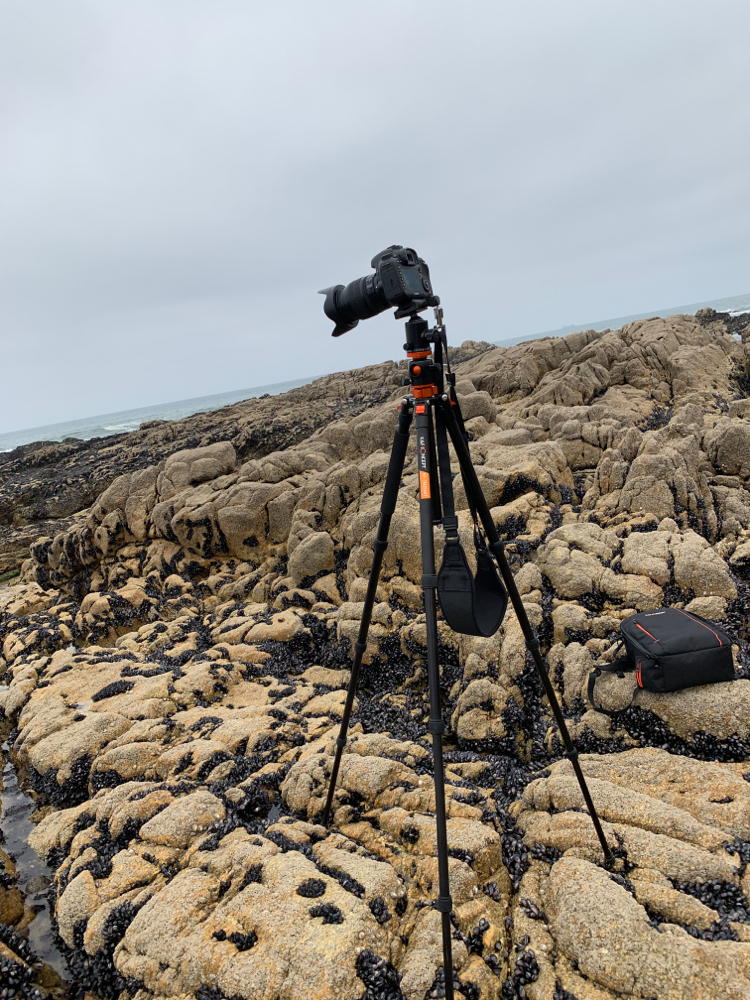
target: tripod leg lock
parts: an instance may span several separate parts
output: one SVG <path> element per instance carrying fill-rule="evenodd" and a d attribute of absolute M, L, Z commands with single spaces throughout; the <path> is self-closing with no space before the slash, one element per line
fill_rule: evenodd
<path fill-rule="evenodd" d="M 367 643 L 361 643 L 357 641 L 354 645 L 355 654 L 364 655 L 367 648 Z"/>
<path fill-rule="evenodd" d="M 432 589 L 437 589 L 438 582 L 438 578 L 437 574 L 424 574 L 421 578 L 421 587 L 423 590 Z"/>
<path fill-rule="evenodd" d="M 564 756 L 568 758 L 572 762 L 578 759 L 579 753 L 577 749 L 574 748 L 568 751 L 565 751 Z"/>
<path fill-rule="evenodd" d="M 445 726 L 443 720 L 430 720 L 427 726 L 428 732 L 433 735 L 442 735 L 445 731 Z"/>
<path fill-rule="evenodd" d="M 526 644 L 527 648 L 532 654 L 532 656 L 537 656 L 540 652 L 540 645 L 538 637 L 536 635 L 532 635 L 532 637 L 527 640 Z"/>
<path fill-rule="evenodd" d="M 341 750 L 343 750 L 347 743 L 347 738 L 339 736 L 336 740 L 336 747 Z"/>
<path fill-rule="evenodd" d="M 388 539 L 381 539 L 376 537 L 373 543 L 373 551 L 376 553 L 381 553 L 385 552 L 388 546 Z"/>
<path fill-rule="evenodd" d="M 450 913 L 452 910 L 452 900 L 450 896 L 438 896 L 436 903 L 436 909 L 442 913 Z"/>
<path fill-rule="evenodd" d="M 491 542 L 488 547 L 493 554 L 494 555 L 499 558 L 504 555 L 505 544 L 503 540 L 499 539 L 495 542 Z"/>

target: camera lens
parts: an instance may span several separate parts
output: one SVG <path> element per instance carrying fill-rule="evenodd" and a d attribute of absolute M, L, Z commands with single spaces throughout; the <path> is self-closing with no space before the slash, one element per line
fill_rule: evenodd
<path fill-rule="evenodd" d="M 354 328 L 361 319 L 366 319 L 385 311 L 390 306 L 377 275 L 370 275 L 356 280 L 345 286 L 338 285 L 326 290 L 326 297 L 324 305 L 324 313 L 337 325 L 332 336 L 338 336 Z"/>

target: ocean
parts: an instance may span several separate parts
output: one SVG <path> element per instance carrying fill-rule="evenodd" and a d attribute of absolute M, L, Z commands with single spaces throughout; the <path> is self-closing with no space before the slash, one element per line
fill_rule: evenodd
<path fill-rule="evenodd" d="M 218 394 L 160 404 L 49 425 L 0 434 L 0 452 L 6 452 L 25 444 L 40 441 L 61 441 L 67 438 L 87 439 L 110 436 L 136 430 L 142 423 L 153 420 L 176 420 L 198 413 L 211 411 L 247 399 L 260 397 L 265 394 L 276 395 L 310 383 L 318 376 L 231 391 Z"/>
<path fill-rule="evenodd" d="M 722 299 L 662 309 L 626 316 L 576 325 L 570 325 L 532 335 L 525 335 L 492 342 L 499 346 L 508 347 L 520 343 L 545 337 L 557 337 L 587 330 L 601 331 L 607 329 L 617 329 L 628 323 L 638 320 L 680 314 L 695 314 L 699 309 L 711 307 L 718 312 L 727 312 L 734 315 L 750 312 L 750 293 Z"/>
<path fill-rule="evenodd" d="M 66 438 L 86 439 L 109 436 L 135 430 L 144 422 L 154 420 L 175 420 L 197 413 L 210 411 L 247 399 L 256 398 L 265 394 L 276 395 L 310 383 L 319 375 L 307 378 L 238 390 L 207 396 L 150 406 L 0 434 L 0 452 L 6 452 L 22 445 L 37 441 L 61 441 Z M 677 313 L 693 314 L 701 308 L 709 307 L 736 315 L 750 311 L 750 293 L 739 296 L 650 311 L 645 313 L 576 325 L 570 325 L 553 330 L 494 341 L 497 346 L 509 346 L 544 337 L 559 336 L 590 329 L 598 330 L 617 329 L 626 323 L 658 316 L 664 317 Z"/>

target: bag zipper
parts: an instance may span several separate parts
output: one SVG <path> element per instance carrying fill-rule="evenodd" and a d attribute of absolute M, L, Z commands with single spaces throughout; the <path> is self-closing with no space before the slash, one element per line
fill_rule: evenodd
<path fill-rule="evenodd" d="M 635 639 L 622 630 L 627 640 L 625 644 L 627 650 L 628 645 L 632 645 L 641 656 L 653 661 L 656 667 L 660 664 L 658 655 L 654 655 L 653 651 L 648 650 Z M 636 660 L 636 679 L 639 687 L 643 689 L 642 672 L 642 659 Z"/>
<path fill-rule="evenodd" d="M 698 621 L 690 614 L 679 609 L 674 609 L 679 611 L 688 618 L 695 623 L 700 625 L 710 631 L 717 638 L 720 647 L 723 647 L 723 643 L 717 633 L 707 625 L 702 622 Z"/>
<path fill-rule="evenodd" d="M 642 631 L 648 635 L 656 642 L 661 642 L 657 638 L 652 635 L 649 631 L 642 627 L 639 623 L 635 622 L 634 624 Z"/>
<path fill-rule="evenodd" d="M 654 651 L 646 649 L 635 637 L 628 635 L 629 634 L 622 629 L 622 634 L 624 635 L 626 640 L 624 643 L 626 649 L 628 648 L 628 644 L 632 645 L 637 650 L 644 656 L 650 659 L 655 659 Z"/>

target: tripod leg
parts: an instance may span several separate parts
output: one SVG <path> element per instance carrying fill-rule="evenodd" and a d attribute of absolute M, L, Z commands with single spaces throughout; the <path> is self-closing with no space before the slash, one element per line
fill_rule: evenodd
<path fill-rule="evenodd" d="M 452 903 L 450 894 L 442 738 L 444 729 L 440 699 L 440 683 L 437 638 L 436 588 L 433 524 L 433 502 L 431 496 L 431 474 L 434 470 L 434 453 L 430 446 L 432 421 L 430 404 L 417 403 L 415 421 L 420 487 L 420 516 L 422 559 L 422 585 L 426 619 L 427 657 L 430 709 L 428 731 L 432 734 L 434 767 L 434 776 L 439 892 L 437 908 L 441 915 L 446 999 L 453 1000 L 452 933 L 450 918 Z"/>
<path fill-rule="evenodd" d="M 323 817 L 323 826 L 328 825 L 342 753 L 347 741 L 347 734 L 363 656 L 367 646 L 367 639 L 383 556 L 388 544 L 388 533 L 395 508 L 404 465 L 412 417 L 411 404 L 402 403 L 396 428 L 381 506 L 378 530 L 373 546 L 374 553 L 358 636 L 355 646 L 355 655 L 339 735 L 336 742 L 336 750 Z"/>
<path fill-rule="evenodd" d="M 578 759 L 578 753 L 572 742 L 555 692 L 550 680 L 546 666 L 540 652 L 538 639 L 530 623 L 505 555 L 503 543 L 498 534 L 476 474 L 467 445 L 460 431 L 449 401 L 443 398 L 440 404 L 440 411 L 445 421 L 460 464 L 467 490 L 471 492 L 471 496 L 489 542 L 489 547 L 496 559 L 505 585 L 523 632 L 527 648 L 531 654 L 561 735 L 565 750 L 565 755 L 570 761 L 607 864 L 613 863 L 614 858 L 605 836 Z"/>

